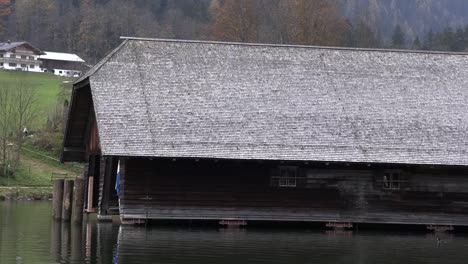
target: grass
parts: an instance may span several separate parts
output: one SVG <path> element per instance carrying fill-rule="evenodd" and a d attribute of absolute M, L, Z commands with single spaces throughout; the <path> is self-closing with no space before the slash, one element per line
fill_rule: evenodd
<path fill-rule="evenodd" d="M 78 164 L 72 163 L 63 164 L 59 162 L 59 160 L 54 157 L 51 157 L 51 153 L 43 150 L 33 145 L 26 143 L 23 149 L 21 154 L 23 157 L 27 157 L 35 160 L 44 164 L 54 167 L 59 170 L 65 170 L 71 172 L 69 173 L 78 174 L 82 172 L 82 165 Z"/>
<path fill-rule="evenodd" d="M 3 83 L 7 85 L 17 85 L 19 82 L 35 89 L 37 96 L 37 103 L 36 107 L 37 115 L 36 121 L 33 125 L 33 129 L 38 129 L 46 123 L 49 111 L 54 108 L 57 102 L 57 99 L 61 91 L 66 87 L 70 88 L 73 79 L 61 77 L 46 73 L 40 73 L 6 70 L 0 70 L 0 83 Z M 71 89 L 66 89 L 67 94 L 71 94 Z"/>
<path fill-rule="evenodd" d="M 30 144 L 25 144 L 25 148 L 32 151 L 22 150 L 21 155 L 21 161 L 15 176 L 10 178 L 0 177 L 0 197 L 5 197 L 6 193 L 14 195 L 27 195 L 37 196 L 48 195 L 50 191 L 52 173 L 56 173 L 72 175 L 76 175 L 81 171 L 81 167 L 76 165 L 64 165 L 59 162 L 50 151 L 44 150 Z M 71 86 L 73 79 L 61 77 L 46 73 L 35 73 L 29 72 L 0 70 L 0 84 L 9 85 L 25 85 L 34 89 L 37 97 L 36 108 L 37 117 L 34 123 L 31 127 L 30 131 L 43 129 L 47 121 L 50 110 L 56 106 L 59 97 L 65 98 L 71 96 Z M 54 156 L 51 160 L 50 156 Z"/>
<path fill-rule="evenodd" d="M 50 199 L 52 196 L 52 187 L 0 187 L 0 200 L 11 199 L 32 199 L 36 200 L 41 199 Z"/>
<path fill-rule="evenodd" d="M 51 172 L 46 169 L 37 168 L 30 165 L 24 163 L 20 163 L 19 167 L 15 176 L 7 178 L 5 177 L 0 177 L 0 186 L 28 186 L 32 187 L 45 186 L 51 186 Z"/>

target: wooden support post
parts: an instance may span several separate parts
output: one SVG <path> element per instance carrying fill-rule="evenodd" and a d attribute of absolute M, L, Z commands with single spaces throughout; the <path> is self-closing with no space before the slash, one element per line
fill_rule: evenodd
<path fill-rule="evenodd" d="M 127 159 L 125 158 L 121 158 L 120 161 L 120 194 L 118 198 L 119 204 L 118 202 L 119 210 L 119 214 L 121 222 L 124 222 L 123 215 L 124 210 L 123 212 L 124 207 L 123 207 L 125 191 L 125 185 L 126 171 Z"/>
<path fill-rule="evenodd" d="M 85 181 L 87 173 L 87 169 L 85 169 L 82 175 L 77 177 L 75 181 L 75 190 L 73 206 L 72 222 L 78 224 L 82 223 L 83 219 L 84 206 L 85 194 Z"/>
<path fill-rule="evenodd" d="M 68 222 L 71 220 L 72 208 L 73 193 L 74 181 L 72 180 L 67 180 L 64 182 L 63 197 L 62 218 L 63 221 Z"/>
<path fill-rule="evenodd" d="M 63 198 L 64 180 L 62 179 L 55 179 L 53 183 L 53 209 L 52 216 L 54 220 L 60 220 L 62 217 L 62 208 Z"/>
<path fill-rule="evenodd" d="M 99 192 L 99 202 L 98 206 L 99 208 L 98 212 L 100 216 L 108 215 L 109 204 L 111 188 L 111 181 L 113 165 L 113 157 L 101 157 L 100 167 L 99 184 L 100 185 Z"/>
<path fill-rule="evenodd" d="M 89 213 L 93 211 L 93 199 L 94 181 L 94 176 L 89 176 L 88 181 L 88 187 L 87 208 L 87 212 Z"/>

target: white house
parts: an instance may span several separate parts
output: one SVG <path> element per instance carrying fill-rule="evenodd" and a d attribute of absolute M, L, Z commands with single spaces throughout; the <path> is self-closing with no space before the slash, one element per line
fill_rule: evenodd
<path fill-rule="evenodd" d="M 44 54 L 42 51 L 36 48 L 27 42 L 9 42 L 1 43 L 0 41 L 0 69 L 14 70 L 18 70 L 36 72 L 41 72 L 42 61 L 38 59 L 40 55 Z"/>
<path fill-rule="evenodd" d="M 88 69 L 84 60 L 77 55 L 69 53 L 51 52 L 49 51 L 45 52 L 36 48 L 27 42 L 11 42 L 9 41 L 4 43 L 0 42 L 0 69 L 13 70 L 18 70 L 34 72 L 46 72 L 65 77 L 77 77 L 81 76 L 82 72 Z"/>
<path fill-rule="evenodd" d="M 56 75 L 67 77 L 77 77 L 81 76 L 83 70 L 86 70 L 87 68 L 84 60 L 77 55 L 76 54 L 55 52 L 45 51 L 44 54 L 39 56 L 39 58 L 43 63 L 43 67 L 42 67 L 44 71 L 52 73 Z"/>

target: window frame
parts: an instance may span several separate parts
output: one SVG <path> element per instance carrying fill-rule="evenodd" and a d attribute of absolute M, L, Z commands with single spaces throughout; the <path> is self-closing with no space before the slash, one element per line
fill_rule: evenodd
<path fill-rule="evenodd" d="M 403 177 L 403 171 L 401 170 L 385 170 L 381 175 L 381 180 L 380 180 L 382 184 L 381 186 L 383 190 L 390 191 L 398 191 L 402 190 L 402 185 L 408 181 Z"/>
<path fill-rule="evenodd" d="M 271 175 L 271 185 L 275 187 L 284 188 L 297 188 L 298 186 L 299 174 L 299 167 L 297 166 L 278 166 Z"/>

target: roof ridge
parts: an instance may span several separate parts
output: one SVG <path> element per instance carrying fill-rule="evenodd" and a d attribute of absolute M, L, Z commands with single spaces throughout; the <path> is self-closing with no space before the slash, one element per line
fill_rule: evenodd
<path fill-rule="evenodd" d="M 87 78 L 92 75 L 96 73 L 104 64 L 112 58 L 114 54 L 122 48 L 128 41 L 129 40 L 124 40 L 123 42 L 112 51 L 100 60 L 90 69 L 73 83 L 75 84 L 79 83 Z"/>
<path fill-rule="evenodd" d="M 418 50 L 396 49 L 374 48 L 341 47 L 335 46 L 327 46 L 305 45 L 283 44 L 261 43 L 254 43 L 232 42 L 219 41 L 203 40 L 191 40 L 175 39 L 153 38 L 132 37 L 126 36 L 122 36 L 119 38 L 125 40 L 144 41 L 167 42 L 182 43 L 205 44 L 228 45 L 240 46 L 261 47 L 291 48 L 305 48 L 316 49 L 333 50 L 356 51 L 369 51 L 382 52 L 405 53 L 428 54 L 453 55 L 463 55 L 468 56 L 468 52 L 435 51 L 425 50 Z"/>

